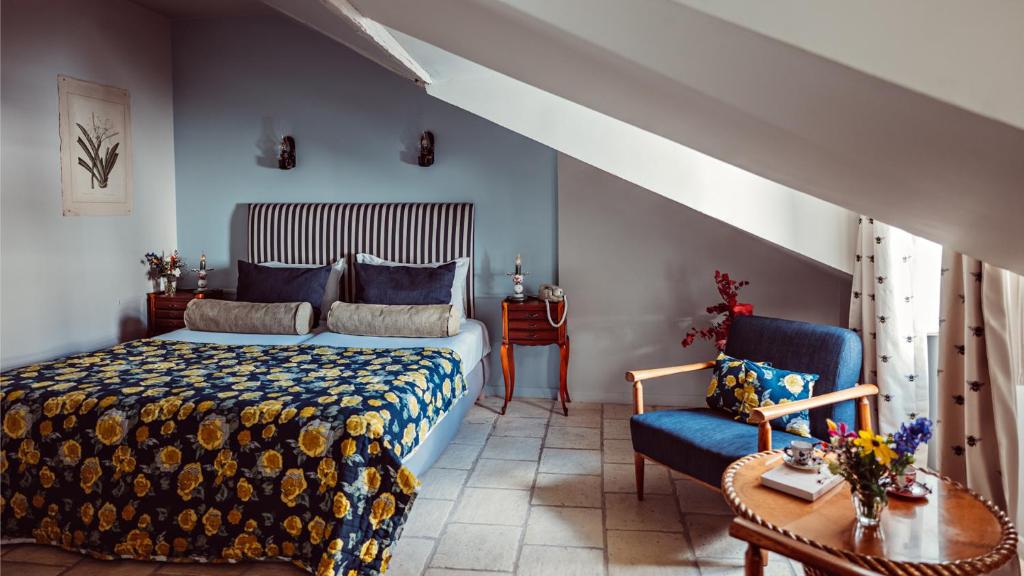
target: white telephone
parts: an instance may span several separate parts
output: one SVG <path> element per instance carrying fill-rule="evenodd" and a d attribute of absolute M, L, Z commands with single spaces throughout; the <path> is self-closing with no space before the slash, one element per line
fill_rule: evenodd
<path fill-rule="evenodd" d="M 545 305 L 548 321 L 552 326 L 557 328 L 562 326 L 566 320 L 568 307 L 567 298 L 563 289 L 556 285 L 550 284 L 542 284 L 539 289 L 539 298 L 545 302 Z M 552 319 L 550 305 L 553 301 L 555 303 L 564 302 L 561 318 L 557 323 Z"/>

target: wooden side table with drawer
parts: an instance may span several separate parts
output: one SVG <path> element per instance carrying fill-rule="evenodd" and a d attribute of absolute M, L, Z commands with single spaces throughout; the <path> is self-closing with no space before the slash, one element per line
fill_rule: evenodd
<path fill-rule="evenodd" d="M 559 395 L 564 415 L 568 415 L 567 403 L 571 402 L 567 386 L 567 376 L 570 346 L 566 322 L 559 327 L 555 327 L 549 322 L 545 302 L 535 297 L 529 297 L 521 301 L 506 299 L 502 302 L 502 334 L 501 357 L 505 386 L 505 398 L 501 413 L 505 414 L 508 404 L 513 396 L 515 385 L 515 368 L 514 345 L 536 346 L 557 345 L 560 350 L 560 378 Z M 550 307 L 551 318 L 557 322 L 562 317 L 565 302 L 551 302 Z"/>
<path fill-rule="evenodd" d="M 197 293 L 193 290 L 186 290 L 178 289 L 174 296 L 168 296 L 160 292 L 152 292 L 148 294 L 148 336 L 151 337 L 185 327 L 184 318 L 185 309 L 190 301 L 195 298 L 223 299 L 223 294 L 222 290 L 207 290 L 202 293 Z"/>

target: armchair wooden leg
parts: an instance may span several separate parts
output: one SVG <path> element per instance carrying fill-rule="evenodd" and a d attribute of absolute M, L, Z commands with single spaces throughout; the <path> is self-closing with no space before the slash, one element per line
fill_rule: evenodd
<path fill-rule="evenodd" d="M 761 548 L 754 544 L 749 544 L 745 556 L 745 568 L 744 572 L 745 576 L 762 576 L 764 573 L 764 566 L 763 562 L 765 557 Z"/>
<path fill-rule="evenodd" d="M 638 453 L 634 453 L 635 463 L 635 473 L 636 487 L 638 500 L 644 500 L 644 459 L 642 455 Z"/>
<path fill-rule="evenodd" d="M 870 431 L 872 430 L 871 417 L 871 407 L 870 402 L 867 397 L 862 397 L 857 400 L 858 422 L 859 429 Z"/>

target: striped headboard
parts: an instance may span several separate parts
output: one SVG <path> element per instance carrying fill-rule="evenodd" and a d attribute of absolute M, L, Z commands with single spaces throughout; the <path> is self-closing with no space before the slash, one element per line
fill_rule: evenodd
<path fill-rule="evenodd" d="M 351 302 L 355 293 L 354 255 L 361 252 L 372 254 L 387 260 L 413 264 L 448 261 L 461 257 L 470 258 L 466 294 L 467 315 L 472 318 L 475 312 L 474 271 L 474 204 L 466 203 L 260 203 L 249 205 L 248 218 L 249 262 L 277 261 L 292 264 L 329 264 L 345 256 L 347 269 L 343 276 L 342 299 Z"/>

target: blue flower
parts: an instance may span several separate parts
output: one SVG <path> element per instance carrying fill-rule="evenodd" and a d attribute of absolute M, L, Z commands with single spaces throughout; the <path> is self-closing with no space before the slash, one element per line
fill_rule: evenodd
<path fill-rule="evenodd" d="M 920 417 L 909 423 L 901 424 L 900 428 L 893 436 L 896 451 L 900 456 L 913 455 L 921 444 L 927 443 L 931 439 L 932 433 L 932 421 L 925 417 Z"/>

